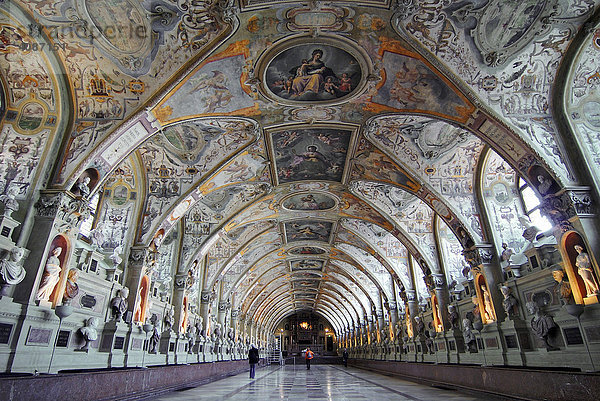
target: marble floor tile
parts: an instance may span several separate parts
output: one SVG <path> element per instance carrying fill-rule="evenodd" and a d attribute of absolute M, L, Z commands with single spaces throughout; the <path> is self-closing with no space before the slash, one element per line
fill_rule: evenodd
<path fill-rule="evenodd" d="M 313 365 L 309 371 L 303 366 L 274 366 L 257 369 L 255 379 L 249 379 L 247 372 L 193 388 L 174 392 L 152 399 L 156 401 L 185 401 L 189 400 L 202 401 L 218 401 L 222 400 L 257 401 L 273 400 L 300 401 L 397 401 L 405 400 L 416 401 L 446 400 L 457 401 L 494 400 L 489 395 L 476 396 L 452 390 L 437 388 L 363 370 L 330 365 Z"/>

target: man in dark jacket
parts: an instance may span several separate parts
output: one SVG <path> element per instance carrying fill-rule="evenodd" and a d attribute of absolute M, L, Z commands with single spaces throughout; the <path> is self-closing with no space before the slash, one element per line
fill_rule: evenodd
<path fill-rule="evenodd" d="M 349 354 L 346 348 L 344 348 L 342 357 L 343 359 L 344 366 L 347 367 L 348 362 Z"/>
<path fill-rule="evenodd" d="M 250 378 L 254 380 L 255 374 L 255 369 L 256 365 L 259 361 L 259 352 L 257 348 L 252 344 L 251 343 L 250 349 L 248 353 L 249 362 L 250 366 Z"/>

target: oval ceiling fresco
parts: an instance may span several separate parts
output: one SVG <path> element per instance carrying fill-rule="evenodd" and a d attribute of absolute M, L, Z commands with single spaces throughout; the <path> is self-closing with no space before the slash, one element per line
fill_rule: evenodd
<path fill-rule="evenodd" d="M 322 193 L 305 193 L 303 194 L 294 195 L 285 199 L 282 204 L 285 209 L 290 210 L 330 210 L 336 205 L 336 201 L 329 195 Z"/>
<path fill-rule="evenodd" d="M 288 251 L 289 254 L 294 255 L 313 255 L 324 254 L 326 251 L 323 249 L 317 247 L 309 246 L 304 246 L 300 247 L 294 248 Z"/>
<path fill-rule="evenodd" d="M 265 73 L 265 83 L 270 92 L 280 98 L 301 102 L 330 101 L 346 97 L 355 92 L 363 80 L 364 74 L 360 63 L 354 55 L 339 47 L 324 43 L 307 43 L 293 46 L 286 49 L 274 57 L 267 67 Z"/>

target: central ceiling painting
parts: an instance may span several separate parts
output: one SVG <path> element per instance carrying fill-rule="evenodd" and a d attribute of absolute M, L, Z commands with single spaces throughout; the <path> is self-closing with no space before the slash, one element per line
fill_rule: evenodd
<path fill-rule="evenodd" d="M 292 272 L 299 271 L 309 270 L 313 270 L 322 271 L 324 264 L 324 260 L 318 259 L 302 259 L 300 260 L 294 260 L 290 262 Z"/>
<path fill-rule="evenodd" d="M 326 44 L 301 44 L 284 50 L 273 59 L 266 69 L 266 83 L 268 88 L 272 93 L 280 98 L 303 102 L 328 101 L 345 97 L 354 92 L 361 82 L 363 73 L 359 63 L 355 57 L 348 52 L 335 46 Z"/>
<path fill-rule="evenodd" d="M 295 222 L 289 222 L 285 223 L 285 229 L 287 242 L 300 241 L 316 241 L 329 242 L 332 229 L 332 222 L 312 221 L 297 221 Z"/>
<path fill-rule="evenodd" d="M 291 129 L 272 133 L 272 139 L 276 164 L 276 170 L 279 183 L 284 183 L 302 180 L 319 180 L 342 181 L 348 147 L 352 131 L 348 130 L 317 128 L 309 129 Z"/>

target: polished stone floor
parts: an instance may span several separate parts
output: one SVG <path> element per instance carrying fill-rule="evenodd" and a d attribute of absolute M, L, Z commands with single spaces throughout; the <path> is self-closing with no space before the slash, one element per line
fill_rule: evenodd
<path fill-rule="evenodd" d="M 413 400 L 420 401 L 443 400 L 453 401 L 480 400 L 491 400 L 496 399 L 486 395 L 476 396 L 452 390 L 442 389 L 415 383 L 388 376 L 353 368 L 336 365 L 313 365 L 309 371 L 303 366 L 288 365 L 284 367 L 274 366 L 257 369 L 255 380 L 250 379 L 247 372 L 194 388 L 177 391 L 154 399 L 154 401 L 168 401 L 175 400 L 190 401 L 208 400 L 212 401 L 225 400 L 263 401 L 267 400 L 312 401 L 372 401 Z"/>

